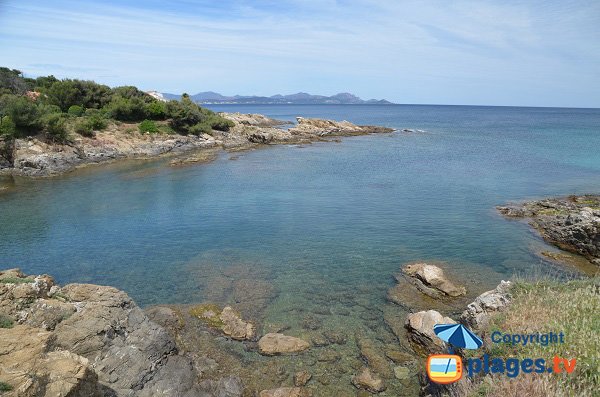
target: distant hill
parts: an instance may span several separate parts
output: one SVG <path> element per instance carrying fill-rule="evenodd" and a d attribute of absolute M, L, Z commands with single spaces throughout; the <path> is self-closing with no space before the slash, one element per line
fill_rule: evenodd
<path fill-rule="evenodd" d="M 225 96 L 215 92 L 209 91 L 198 93 L 189 97 L 198 104 L 393 104 L 385 99 L 378 100 L 374 99 L 364 100 L 350 93 L 341 93 L 331 96 L 313 95 L 301 92 L 289 95 L 274 95 L 269 97 L 255 96 L 243 96 L 239 95 L 231 96 Z M 181 95 L 163 93 L 164 98 L 169 99 L 179 99 Z"/>

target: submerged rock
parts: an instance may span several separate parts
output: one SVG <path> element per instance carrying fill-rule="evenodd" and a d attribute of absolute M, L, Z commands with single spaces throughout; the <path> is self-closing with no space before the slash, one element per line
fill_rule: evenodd
<path fill-rule="evenodd" d="M 277 333 L 270 333 L 263 336 L 258 343 L 260 353 L 264 355 L 272 355 L 296 353 L 304 351 L 310 347 L 309 343 L 302 339 Z"/>
<path fill-rule="evenodd" d="M 368 367 L 365 367 L 356 375 L 352 378 L 352 382 L 356 387 L 360 389 L 364 389 L 374 393 L 378 393 L 384 391 L 386 387 L 383 380 L 376 374 L 371 371 Z"/>
<path fill-rule="evenodd" d="M 407 265 L 403 268 L 403 272 L 408 276 L 409 276 L 417 288 L 422 292 L 434 297 L 440 293 L 451 297 L 455 297 L 466 294 L 466 288 L 456 286 L 450 281 L 446 277 L 443 270 L 437 266 L 425 263 L 416 263 Z"/>
<path fill-rule="evenodd" d="M 312 376 L 309 372 L 305 371 L 300 371 L 294 374 L 294 384 L 296 387 L 300 387 L 304 386 L 311 380 Z"/>
<path fill-rule="evenodd" d="M 312 392 L 308 389 L 303 388 L 299 387 L 283 387 L 281 388 L 264 390 L 260 392 L 259 397 L 312 397 Z"/>
<path fill-rule="evenodd" d="M 466 310 L 461 314 L 461 321 L 475 330 L 485 328 L 488 324 L 490 319 L 493 315 L 506 309 L 510 303 L 511 299 L 510 292 L 511 282 L 502 280 L 500 284 L 493 290 L 485 292 L 478 296 L 473 302 L 468 305 Z"/>
<path fill-rule="evenodd" d="M 231 307 L 227 306 L 223 310 L 219 317 L 223 324 L 222 331 L 227 335 L 237 340 L 251 340 L 255 335 L 255 328 L 253 324 L 243 321 L 240 317 Z"/>

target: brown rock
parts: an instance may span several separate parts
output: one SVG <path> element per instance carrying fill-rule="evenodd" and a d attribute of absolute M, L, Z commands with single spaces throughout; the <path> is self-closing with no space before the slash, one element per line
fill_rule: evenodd
<path fill-rule="evenodd" d="M 312 397 L 312 392 L 308 389 L 303 388 L 299 387 L 284 387 L 280 388 L 260 391 L 259 397 Z"/>
<path fill-rule="evenodd" d="M 90 397 L 101 396 L 97 375 L 92 368 L 87 359 L 68 351 L 54 351 L 46 353 L 49 349 L 49 341 L 52 333 L 22 325 L 18 325 L 10 329 L 0 329 L 0 356 L 2 360 L 0 367 L 0 379 L 13 387 L 12 392 L 6 393 L 7 397 L 12 396 L 35 397 L 39 396 L 56 397 Z"/>
<path fill-rule="evenodd" d="M 264 355 L 271 355 L 295 353 L 307 350 L 310 346 L 310 344 L 302 339 L 277 333 L 270 333 L 263 336 L 258 342 L 260 353 Z"/>
<path fill-rule="evenodd" d="M 433 330 L 434 325 L 439 324 L 445 324 L 456 323 L 455 321 L 447 317 L 442 316 L 439 312 L 432 310 L 408 314 L 405 326 L 407 328 L 409 340 L 417 346 L 420 353 L 427 354 L 445 351 L 446 343 L 436 336 Z"/>
<path fill-rule="evenodd" d="M 300 387 L 304 386 L 311 380 L 312 376 L 309 372 L 305 371 L 300 371 L 294 374 L 294 384 L 296 387 Z"/>
<path fill-rule="evenodd" d="M 373 370 L 385 378 L 393 378 L 393 372 L 390 366 L 390 361 L 378 350 L 376 343 L 372 340 L 364 337 L 357 333 L 356 340 L 361 354 Z"/>
<path fill-rule="evenodd" d="M 352 378 L 352 382 L 354 386 L 360 389 L 364 389 L 374 393 L 378 393 L 385 390 L 385 385 L 382 379 L 377 376 L 377 374 L 373 373 L 369 368 L 365 367 L 360 373 L 356 375 Z"/>
<path fill-rule="evenodd" d="M 237 340 L 247 340 L 252 339 L 255 335 L 255 328 L 253 324 L 243 321 L 240 317 L 231 307 L 228 306 L 224 308 L 219 317 L 223 324 L 222 331 L 227 335 Z"/>
<path fill-rule="evenodd" d="M 458 287 L 448 280 L 445 275 L 443 270 L 437 266 L 425 263 L 418 263 L 414 264 L 409 264 L 402 269 L 404 273 L 409 276 L 417 279 L 423 283 L 428 287 L 433 288 L 440 291 L 444 294 L 449 296 L 454 297 L 466 294 L 466 289 L 463 287 Z"/>

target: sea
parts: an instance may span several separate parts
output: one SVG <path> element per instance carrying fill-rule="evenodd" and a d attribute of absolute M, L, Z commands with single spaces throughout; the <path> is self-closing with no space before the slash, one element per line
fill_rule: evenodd
<path fill-rule="evenodd" d="M 265 280 L 271 288 L 262 311 L 264 323 L 287 323 L 291 334 L 309 334 L 300 317 L 314 309 L 328 327 L 375 329 L 374 322 L 385 330 L 384 320 L 364 313 L 376 313 L 389 305 L 385 292 L 396 283 L 394 276 L 404 264 L 417 261 L 441 263 L 450 277 L 467 286 L 469 299 L 495 286 L 500 280 L 546 269 L 541 251 L 554 251 L 525 222 L 505 219 L 496 211 L 496 206 L 545 197 L 600 192 L 600 109 L 406 105 L 213 105 L 215 111 L 260 113 L 277 119 L 295 121 L 296 116 L 346 120 L 363 125 L 380 125 L 395 128 L 396 132 L 335 139 L 331 141 L 299 145 L 273 145 L 242 152 L 222 152 L 214 162 L 183 167 L 169 167 L 169 159 L 126 161 L 86 168 L 58 177 L 45 179 L 5 178 L 0 181 L 0 268 L 18 267 L 28 274 L 51 273 L 60 284 L 78 282 L 110 285 L 126 291 L 141 306 L 211 302 L 234 305 L 240 297 L 228 292 L 237 279 Z M 325 304 L 331 308 L 327 317 L 319 314 Z"/>

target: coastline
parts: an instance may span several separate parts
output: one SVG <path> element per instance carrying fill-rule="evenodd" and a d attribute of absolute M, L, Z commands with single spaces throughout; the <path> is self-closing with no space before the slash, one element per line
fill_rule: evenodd
<path fill-rule="evenodd" d="M 189 163 L 210 161 L 210 156 L 203 156 L 202 151 L 220 149 L 228 151 L 240 151 L 263 145 L 286 144 L 304 144 L 320 141 L 327 141 L 329 138 L 394 132 L 391 128 L 376 126 L 361 126 L 345 121 L 337 121 L 297 117 L 297 124 L 286 129 L 281 127 L 292 122 L 276 120 L 257 114 L 221 113 L 223 117 L 233 122 L 234 126 L 227 132 L 213 130 L 211 134 L 203 134 L 198 136 L 174 134 L 142 134 L 136 129 L 137 124 L 125 123 L 114 123 L 105 131 L 97 132 L 94 137 L 76 136 L 70 144 L 61 144 L 49 143 L 39 136 L 25 139 L 16 139 L 10 155 L 12 161 L 0 157 L 0 175 L 10 175 L 30 177 L 49 177 L 67 173 L 77 168 L 125 159 L 147 159 L 170 155 L 181 155 L 198 150 L 197 156 L 177 160 L 171 165 L 183 165 Z"/>
<path fill-rule="evenodd" d="M 363 396 L 385 392 L 401 395 L 470 396 L 484 390 L 500 392 L 509 388 L 527 388 L 526 383 L 497 376 L 474 376 L 444 387 L 428 382 L 423 370 L 426 357 L 430 354 L 444 353 L 448 347 L 434 335 L 433 324 L 461 322 L 487 340 L 485 351 L 498 354 L 489 340 L 490 330 L 499 328 L 517 332 L 528 332 L 530 311 L 552 299 L 556 300 L 556 315 L 535 322 L 535 330 L 547 332 L 555 330 L 559 321 L 574 321 L 581 309 L 594 312 L 600 303 L 595 297 L 598 277 L 567 281 L 543 277 L 539 280 L 513 279 L 472 299 L 464 285 L 465 280 L 443 263 L 405 263 L 394 277 L 397 284 L 387 291 L 387 303 L 368 315 L 375 319 L 381 317 L 387 330 L 377 328 L 373 334 L 358 329 L 353 333 L 345 329 L 323 327 L 322 318 L 313 314 L 303 316 L 302 326 L 307 332 L 290 331 L 290 324 L 265 322 L 264 313 L 276 293 L 277 287 L 255 275 L 251 266 L 235 266 L 226 273 L 232 278 L 234 302 L 228 303 L 161 304 L 142 309 L 124 292 L 112 287 L 89 284 L 70 284 L 60 287 L 50 275 L 26 275 L 16 268 L 0 272 L 0 353 L 5 364 L 0 367 L 0 380 L 18 395 L 33 396 L 41 390 L 56 391 L 56 396 L 141 396 L 164 395 L 241 397 L 246 395 L 298 397 L 318 396 L 335 381 Z M 578 201 L 588 206 L 593 196 L 585 196 L 545 200 L 571 213 L 554 212 L 542 216 L 576 216 L 579 212 Z M 553 379 L 537 379 L 541 390 L 572 390 L 573 383 L 558 383 Z M 585 356 L 580 363 L 586 390 L 596 387 Z M 560 308 L 572 300 L 583 301 L 575 310 Z M 590 324 L 583 329 L 569 327 L 569 335 L 588 332 Z M 394 339 L 381 343 L 377 335 L 385 339 L 385 332 L 390 332 Z M 518 208 L 538 208 L 539 202 L 529 202 Z M 322 368 L 339 368 L 338 378 Z M 344 355 L 356 349 L 358 361 Z M 589 348 L 585 343 L 578 343 L 580 353 Z M 465 360 L 474 355 L 459 351 Z M 513 354 L 511 349 L 503 349 L 503 356 Z M 331 314 L 330 309 L 323 307 L 322 315 Z M 560 347 L 555 354 L 569 354 Z"/>

